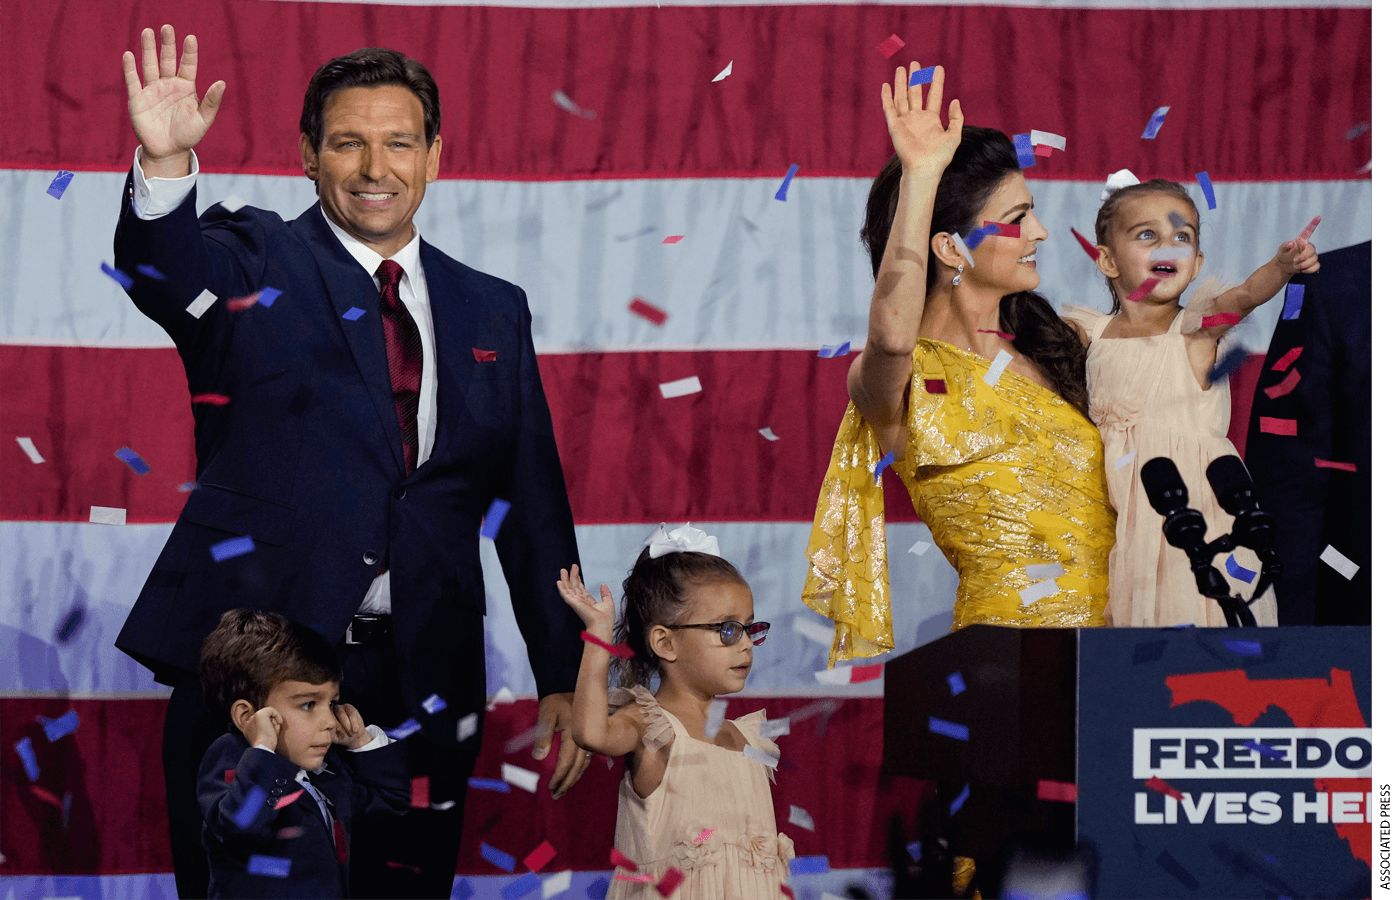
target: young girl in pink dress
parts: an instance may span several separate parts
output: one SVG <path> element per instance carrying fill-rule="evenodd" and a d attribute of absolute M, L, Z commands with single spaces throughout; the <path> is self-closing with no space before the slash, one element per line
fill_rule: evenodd
<path fill-rule="evenodd" d="M 1316 220 L 1303 235 L 1280 246 L 1275 256 L 1239 286 L 1223 291 L 1201 287 L 1184 308 L 1179 302 L 1205 262 L 1199 247 L 1200 213 L 1183 185 L 1157 178 L 1141 184 L 1126 169 L 1110 179 L 1096 223 L 1097 263 L 1114 297 L 1110 315 L 1080 307 L 1067 307 L 1062 316 L 1078 326 L 1088 350 L 1087 370 L 1091 417 L 1102 433 L 1109 497 L 1117 512 L 1116 542 L 1109 559 L 1110 598 L 1106 618 L 1112 626 L 1223 626 L 1227 623 L 1218 602 L 1200 595 L 1185 551 L 1168 545 L 1162 533 L 1163 517 L 1152 508 L 1139 476 L 1143 464 L 1156 456 L 1171 458 L 1187 486 L 1190 506 L 1204 513 L 1208 541 L 1230 530 L 1233 519 L 1220 507 L 1205 475 L 1208 464 L 1223 455 L 1239 455 L 1227 437 L 1231 395 L 1226 378 L 1210 379 L 1220 339 L 1245 316 L 1277 294 L 1294 274 L 1319 270 L 1315 248 L 1306 240 Z M 1262 566 L 1254 552 L 1240 547 L 1224 567 L 1232 592 L 1249 601 Z M 1276 600 L 1271 588 L 1250 606 L 1259 626 L 1277 625 Z"/>
<path fill-rule="evenodd" d="M 766 716 L 762 710 L 731 721 L 710 713 L 714 697 L 741 691 L 751 668 L 754 645 L 763 641 L 770 624 L 754 621 L 752 593 L 738 571 L 720 556 L 716 539 L 688 525 L 666 534 L 664 527 L 653 534 L 623 586 L 623 617 L 614 630 L 614 602 L 606 584 L 596 602 L 583 586 L 577 569 L 560 573 L 559 592 L 582 619 L 591 638 L 580 667 L 573 707 L 573 739 L 585 750 L 610 756 L 629 755 L 629 767 L 620 788 L 615 848 L 639 867 L 637 873 L 617 869 L 607 899 L 657 897 L 655 885 L 683 877 L 671 900 L 779 900 L 793 854 L 792 840 L 778 832 L 769 785 L 779 753 L 775 743 L 759 733 Z M 623 688 L 608 696 L 607 685 L 611 654 L 603 645 L 616 641 L 617 661 Z M 649 689 L 653 674 L 661 676 L 655 695 Z M 619 707 L 609 715 L 609 700 Z"/>

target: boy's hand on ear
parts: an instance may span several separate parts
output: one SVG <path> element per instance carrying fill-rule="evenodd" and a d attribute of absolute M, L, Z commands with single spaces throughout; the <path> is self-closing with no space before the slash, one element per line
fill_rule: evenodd
<path fill-rule="evenodd" d="M 352 704 L 343 703 L 334 708 L 338 725 L 334 739 L 334 743 L 354 750 L 369 742 L 371 738 L 361 716 Z"/>
<path fill-rule="evenodd" d="M 273 707 L 264 707 L 244 722 L 241 730 L 250 745 L 260 745 L 276 750 L 281 729 L 284 723 L 280 714 Z"/>

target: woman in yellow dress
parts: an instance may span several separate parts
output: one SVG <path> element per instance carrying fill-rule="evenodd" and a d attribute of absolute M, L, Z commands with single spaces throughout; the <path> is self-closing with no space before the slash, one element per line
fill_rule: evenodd
<path fill-rule="evenodd" d="M 876 276 L 866 347 L 849 369 L 847 409 L 822 489 L 807 554 L 812 563 L 803 593 L 806 604 L 837 623 L 831 662 L 882 653 L 894 649 L 884 531 L 882 461 L 902 479 L 924 524 L 959 575 L 953 629 L 976 623 L 1022 626 L 1102 626 L 1108 595 L 1108 562 L 1116 521 L 1108 500 L 1100 435 L 1087 416 L 1084 349 L 1079 335 L 1039 294 L 1034 252 L 1047 233 L 1032 211 L 1033 202 L 1011 141 L 999 131 L 964 126 L 960 103 L 951 101 L 946 129 L 941 119 L 944 72 L 936 67 L 925 108 L 920 86 L 907 86 L 919 63 L 881 87 L 884 111 L 896 153 L 872 185 L 863 235 Z M 972 230 L 993 223 L 1011 226 L 965 249 Z"/>

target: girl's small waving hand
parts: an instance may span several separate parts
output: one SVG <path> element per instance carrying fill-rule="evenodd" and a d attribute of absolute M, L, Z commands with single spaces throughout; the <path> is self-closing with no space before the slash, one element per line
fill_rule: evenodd
<path fill-rule="evenodd" d="M 640 721 L 625 708 L 613 716 L 608 713 L 608 675 L 610 653 L 593 642 L 585 646 L 575 691 L 572 724 L 574 741 L 587 752 L 615 756 L 635 751 L 641 745 L 642 727 Z M 575 565 L 569 570 L 561 570 L 557 585 L 560 595 L 585 624 L 587 633 L 605 643 L 611 643 L 615 618 L 615 605 L 609 588 L 604 584 L 600 589 L 601 599 L 595 601 L 582 582 L 579 567 Z"/>

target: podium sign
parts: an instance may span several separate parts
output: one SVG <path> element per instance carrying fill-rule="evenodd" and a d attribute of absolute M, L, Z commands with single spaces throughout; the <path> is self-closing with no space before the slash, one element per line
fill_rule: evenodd
<path fill-rule="evenodd" d="M 1099 858 L 1097 896 L 1123 898 L 1368 897 L 1371 883 L 1371 639 L 1367 626 L 1263 629 L 1083 629 L 1079 633 L 1078 835 L 1094 846 Z"/>

